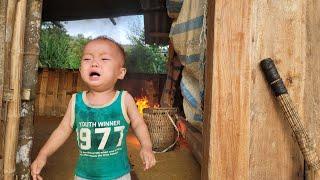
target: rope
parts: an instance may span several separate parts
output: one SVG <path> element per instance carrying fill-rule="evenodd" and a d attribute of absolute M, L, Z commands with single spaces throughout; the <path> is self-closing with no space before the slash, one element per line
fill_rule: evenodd
<path fill-rule="evenodd" d="M 206 38 L 207 32 L 207 12 L 208 8 L 207 4 L 207 0 L 204 0 L 203 8 L 204 10 L 203 19 L 203 23 L 200 35 L 200 48 L 206 46 L 207 40 L 207 36 Z"/>

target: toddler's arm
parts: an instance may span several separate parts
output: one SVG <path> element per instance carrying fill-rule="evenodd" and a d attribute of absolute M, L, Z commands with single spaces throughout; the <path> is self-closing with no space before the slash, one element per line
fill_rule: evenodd
<path fill-rule="evenodd" d="M 40 175 L 40 173 L 42 169 L 46 163 L 48 157 L 51 155 L 65 142 L 72 132 L 72 129 L 70 124 L 71 116 L 71 106 L 72 99 L 71 99 L 68 106 L 67 110 L 62 120 L 59 125 L 53 132 L 45 144 L 40 150 L 38 155 L 34 161 L 31 166 L 31 173 L 33 180 L 42 180 L 42 178 Z"/>
<path fill-rule="evenodd" d="M 129 117 L 131 124 L 131 126 L 135 133 L 141 145 L 140 157 L 145 165 L 144 171 L 150 168 L 156 164 L 155 156 L 154 155 L 152 151 L 152 145 L 147 127 L 144 121 L 142 116 L 139 112 L 132 96 L 128 93 L 126 93 L 124 99 L 125 97 L 125 102 L 127 109 L 127 113 Z"/>

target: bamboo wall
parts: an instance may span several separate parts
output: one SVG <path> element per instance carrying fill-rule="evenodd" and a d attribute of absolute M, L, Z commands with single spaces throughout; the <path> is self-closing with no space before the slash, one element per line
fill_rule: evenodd
<path fill-rule="evenodd" d="M 63 116 L 66 110 L 69 101 L 72 95 L 73 94 L 79 91 L 89 90 L 82 80 L 78 71 L 68 70 L 40 69 L 39 68 L 38 79 L 38 87 L 36 101 L 35 112 L 37 116 Z M 160 99 L 163 87 L 165 82 L 166 76 L 164 75 L 140 74 L 127 74 L 124 80 L 118 82 L 116 89 L 122 89 L 126 90 L 135 97 L 147 96 L 151 106 L 155 104 L 159 104 Z"/>
<path fill-rule="evenodd" d="M 6 57 L 5 59 L 6 49 L 5 45 L 6 43 L 5 39 L 6 33 L 6 16 L 7 4 L 7 0 L 1 0 L 0 3 L 0 136 L 0 157 L 1 155 L 0 162 L 0 178 L 3 178 L 3 164 L 4 150 L 5 122 L 4 116 L 5 108 L 3 108 L 5 104 L 4 102 L 3 104 L 3 96 L 5 69 L 5 65 Z"/>
<path fill-rule="evenodd" d="M 38 45 L 41 16 L 41 10 L 42 0 L 2 0 L 0 3 L 0 60 L 0 131 L 0 179 L 8 180 L 17 179 L 29 179 L 29 168 L 30 160 L 29 156 L 32 143 L 32 132 L 33 128 L 32 124 L 33 100 L 30 94 L 34 94 L 36 79 L 34 78 L 36 74 L 34 70 L 37 63 L 39 51 Z M 29 95 L 22 97 L 20 92 L 29 92 Z M 27 73 L 29 77 L 22 78 Z M 33 72 L 28 72 L 30 70 Z"/>

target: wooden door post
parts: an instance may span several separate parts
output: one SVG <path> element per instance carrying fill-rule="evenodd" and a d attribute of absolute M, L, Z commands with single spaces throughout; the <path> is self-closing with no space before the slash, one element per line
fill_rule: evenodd
<path fill-rule="evenodd" d="M 270 90 L 260 70 L 259 63 L 262 59 L 270 57 L 274 59 L 279 71 L 300 114 L 304 119 L 304 124 L 312 130 L 311 134 L 316 140 L 318 148 L 320 150 L 320 137 L 313 134 L 319 134 L 318 112 L 320 108 L 318 87 L 320 87 L 319 74 L 319 55 L 320 49 L 319 42 L 320 14 L 319 16 L 320 4 L 315 0 L 299 1 L 279 1 L 257 0 L 238 1 L 232 0 L 217 0 L 208 2 L 208 45 L 206 69 L 207 77 L 206 85 L 204 134 L 204 159 L 202 167 L 202 179 L 286 179 L 291 180 L 304 178 L 304 162 L 289 125 L 284 119 L 282 113 L 278 108 Z M 313 98 L 305 96 L 310 92 Z M 307 78 L 313 80 L 307 82 Z"/>

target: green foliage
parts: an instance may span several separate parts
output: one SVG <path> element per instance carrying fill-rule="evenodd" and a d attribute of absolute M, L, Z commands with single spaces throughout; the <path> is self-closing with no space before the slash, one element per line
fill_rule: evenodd
<path fill-rule="evenodd" d="M 90 39 L 86 38 L 82 35 L 78 35 L 77 37 L 72 37 L 72 38 L 69 43 L 70 45 L 70 50 L 67 57 L 65 58 L 67 59 L 65 65 L 66 67 L 70 67 L 71 69 L 75 69 L 79 68 L 81 60 L 82 52 L 84 46 L 89 40 Z"/>
<path fill-rule="evenodd" d="M 143 73 L 163 74 L 166 73 L 166 57 L 162 54 L 162 49 L 166 50 L 156 45 L 149 45 L 144 43 L 144 33 L 142 30 L 138 36 L 136 35 L 132 35 L 129 37 L 131 41 L 133 44 L 131 48 L 127 51 L 126 65 L 128 69 L 128 72 Z"/>
<path fill-rule="evenodd" d="M 42 24 L 40 43 L 40 67 L 56 68 L 67 69 L 76 69 L 79 67 L 80 63 L 82 47 L 89 39 L 82 36 L 72 37 L 67 34 L 65 29 L 61 23 L 55 23 L 47 22 Z"/>
<path fill-rule="evenodd" d="M 77 37 L 73 37 L 68 35 L 65 28 L 64 28 L 63 24 L 55 22 L 46 22 L 42 24 L 40 44 L 40 67 L 56 68 L 61 69 L 75 69 L 79 68 L 82 51 L 83 46 L 90 40 L 90 38 L 86 38 L 82 35 L 78 35 Z M 132 33 L 129 37 L 133 45 L 126 46 L 126 55 L 127 53 L 126 64 L 129 72 L 142 73 L 150 73 L 159 74 L 166 73 L 166 58 L 164 55 L 163 51 L 166 51 L 166 47 L 161 47 L 154 45 L 149 45 L 144 43 L 144 31 L 133 27 L 131 31 Z"/>

